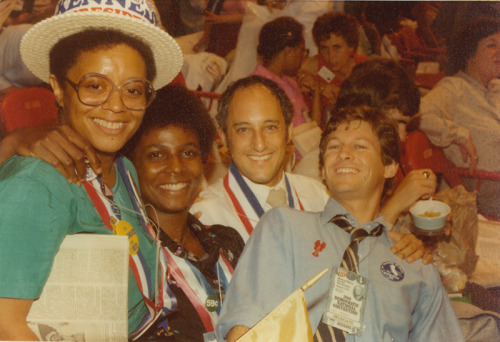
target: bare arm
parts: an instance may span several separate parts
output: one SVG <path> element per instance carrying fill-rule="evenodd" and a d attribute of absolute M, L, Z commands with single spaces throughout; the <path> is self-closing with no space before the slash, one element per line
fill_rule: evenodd
<path fill-rule="evenodd" d="M 72 183 L 79 184 L 84 180 L 86 171 L 85 158 L 89 161 L 91 166 L 97 174 L 101 174 L 101 166 L 95 151 L 91 145 L 68 126 L 64 126 L 19 128 L 8 134 L 0 143 L 0 164 L 14 155 L 30 156 L 42 159 L 53 166 Z"/>
<path fill-rule="evenodd" d="M 28 326 L 26 322 L 27 317 L 32 304 L 34 300 L 28 299 L 0 298 L 0 340 L 21 341 L 36 341 L 39 339 Z"/>
<path fill-rule="evenodd" d="M 381 212 L 389 223 L 394 224 L 399 216 L 406 211 L 418 200 L 430 198 L 435 192 L 437 181 L 435 174 L 430 169 L 424 169 L 420 170 L 414 170 L 409 173 L 399 185 L 391 196 L 386 202 L 381 210 Z M 410 263 L 422 258 L 423 263 L 426 264 L 432 261 L 432 255 L 426 254 L 425 247 L 422 242 L 412 234 L 402 234 L 394 232 L 388 233 L 395 244 L 391 249 L 394 254 Z"/>
<path fill-rule="evenodd" d="M 236 341 L 248 331 L 251 329 L 249 328 L 241 325 L 237 325 L 237 326 L 232 327 L 229 331 L 226 338 L 227 338 L 227 342 L 232 342 Z"/>
<path fill-rule="evenodd" d="M 301 90 L 304 94 L 304 96 L 310 96 L 312 99 L 312 107 L 310 111 L 310 116 L 313 122 L 314 120 L 319 126 L 321 115 L 321 101 L 320 103 L 321 95 L 321 84 L 317 81 L 315 76 L 302 68 L 297 75 L 297 81 L 299 86 Z"/>
<path fill-rule="evenodd" d="M 381 212 L 389 223 L 394 224 L 399 216 L 406 211 L 417 201 L 421 199 L 428 199 L 434 194 L 437 184 L 437 176 L 429 169 L 422 169 L 420 170 L 413 170 L 409 173 L 406 176 L 383 206 Z M 428 179 L 426 176 L 427 173 Z"/>

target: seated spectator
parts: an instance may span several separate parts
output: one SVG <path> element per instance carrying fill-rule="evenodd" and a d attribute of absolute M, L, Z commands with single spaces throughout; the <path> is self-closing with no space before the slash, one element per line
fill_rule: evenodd
<path fill-rule="evenodd" d="M 321 107 L 317 106 L 318 110 L 313 112 L 311 116 L 324 129 L 327 119 L 327 111 L 332 109 L 336 101 L 340 87 L 343 81 L 348 78 L 355 65 L 363 61 L 368 59 L 368 57 L 355 54 L 358 45 L 359 35 L 359 24 L 354 16 L 345 14 L 330 12 L 317 18 L 313 26 L 312 32 L 314 41 L 318 50 L 318 54 L 305 60 L 302 66 L 298 79 L 303 91 L 310 95 L 310 100 L 313 104 L 321 102 Z"/>
<path fill-rule="evenodd" d="M 499 57 L 500 53 L 500 21 L 491 19 L 481 18 L 468 23 L 457 33 L 448 49 L 450 73 L 455 75 L 443 78 L 422 100 L 421 109 L 422 115 L 420 129 L 425 132 L 433 144 L 442 147 L 447 158 L 459 167 L 468 167 L 472 171 L 477 169 L 496 172 L 500 172 L 500 155 L 497 150 L 500 139 L 500 108 L 494 96 L 488 91 L 490 83 L 500 77 Z M 478 211 L 484 214 L 500 217 L 500 183 L 484 180 L 478 194 Z M 466 178 L 466 185 L 470 191 L 475 187 L 475 180 Z"/>
<path fill-rule="evenodd" d="M 214 225 L 207 229 L 199 220 L 189 213 L 190 206 L 196 197 L 203 177 L 203 164 L 209 155 L 215 134 L 215 127 L 213 122 L 199 98 L 181 86 L 167 86 L 158 92 L 158 96 L 147 110 L 142 123 L 138 131 L 125 147 L 124 151 L 131 159 L 137 170 L 141 192 L 148 216 L 154 223 L 157 228 L 153 234 L 161 241 L 162 249 L 161 257 L 163 265 L 172 270 L 178 270 L 188 282 L 183 282 L 174 271 L 166 280 L 169 284 L 169 288 L 175 296 L 177 304 L 167 308 L 169 311 L 163 323 L 149 330 L 146 334 L 151 340 L 160 336 L 167 341 L 204 341 L 203 334 L 212 331 L 218 319 L 217 309 L 221 304 L 231 276 L 244 244 L 238 232 L 231 228 L 220 225 Z M 212 306 L 206 307 L 207 299 L 213 299 Z M 161 326 L 168 326 L 168 332 L 162 330 Z M 193 290 L 197 296 L 191 295 Z"/>
<path fill-rule="evenodd" d="M 260 31 L 257 51 L 260 61 L 255 70 L 249 75 L 257 75 L 272 80 L 282 88 L 292 103 L 294 112 L 292 122 L 294 127 L 298 126 L 307 122 L 309 118 L 309 109 L 304 99 L 303 95 L 294 79 L 295 78 L 304 58 L 309 53 L 305 48 L 305 44 L 303 30 L 303 25 L 291 17 L 280 17 L 265 24 Z"/>
<path fill-rule="evenodd" d="M 230 62 L 230 66 L 227 74 L 222 81 L 217 87 L 215 92 L 219 93 L 223 93 L 230 84 L 250 74 L 255 68 L 257 64 L 257 54 L 258 36 L 263 25 L 281 16 L 288 16 L 293 18 L 305 26 L 305 46 L 315 54 L 316 48 L 312 40 L 312 36 L 310 32 L 314 22 L 318 16 L 332 9 L 332 7 L 338 8 L 341 4 L 340 2 L 322 1 L 293 1 L 288 3 L 282 10 L 278 9 L 273 9 L 271 13 L 267 6 L 260 6 L 250 2 L 247 4 L 247 8 L 241 28 L 239 32 L 236 48 Z"/>
<path fill-rule="evenodd" d="M 308 51 L 305 47 L 303 29 L 303 25 L 291 17 L 280 17 L 265 24 L 262 28 L 259 35 L 259 42 L 257 49 L 260 61 L 255 70 L 249 75 L 257 75 L 271 80 L 278 84 L 285 92 L 293 106 L 293 114 L 292 127 L 295 128 L 304 124 L 310 121 L 309 111 L 309 107 L 306 103 L 304 96 L 296 82 L 295 78 L 304 58 L 308 56 Z M 299 149 L 294 148 L 295 157 L 295 161 L 299 161 L 303 157 Z M 321 130 L 317 129 L 317 141 L 319 142 Z M 298 137 L 294 133 L 294 138 Z"/>
<path fill-rule="evenodd" d="M 380 203 L 387 181 L 396 175 L 399 158 L 399 138 L 395 123 L 384 114 L 367 107 L 346 107 L 334 112 L 322 137 L 320 163 L 323 176 L 331 197 L 322 212 L 306 213 L 288 208 L 275 208 L 263 216 L 246 246 L 227 293 L 216 332 L 219 341 L 235 341 L 311 277 L 328 267 L 328 274 L 305 292 L 309 320 L 316 341 L 339 341 L 333 335 L 347 335 L 345 341 L 445 341 L 465 341 L 436 267 L 429 265 L 405 263 L 390 253 L 391 243 L 387 236 L 387 223 L 379 213 Z M 365 296 L 356 298 L 352 291 L 357 284 L 364 286 Z M 315 251 L 315 246 L 322 242 L 323 248 Z M 354 234 L 365 232 L 364 238 Z"/>

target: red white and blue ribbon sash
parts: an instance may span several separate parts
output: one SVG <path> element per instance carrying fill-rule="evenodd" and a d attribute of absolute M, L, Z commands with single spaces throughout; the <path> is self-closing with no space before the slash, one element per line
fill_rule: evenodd
<path fill-rule="evenodd" d="M 169 275 L 173 277 L 177 284 L 190 301 L 197 312 L 207 332 L 212 332 L 218 320 L 218 315 L 220 312 L 221 302 L 216 311 L 212 312 L 208 311 L 205 305 L 208 297 L 215 294 L 212 288 L 203 275 L 198 269 L 187 260 L 174 254 L 166 247 L 162 247 L 162 252 L 160 256 L 161 269 L 168 269 Z M 220 252 L 218 261 L 215 266 L 215 271 L 222 289 L 227 290 L 230 281 L 234 271 L 232 266 L 226 258 Z M 173 302 L 165 302 L 165 309 L 170 312 L 176 309 L 176 305 L 171 307 L 168 304 Z M 156 239 L 156 232 L 149 228 L 151 236 Z"/>
<path fill-rule="evenodd" d="M 260 218 L 265 212 L 263 208 L 239 171 L 235 165 L 231 162 L 229 169 L 229 171 L 223 179 L 223 183 L 225 190 L 229 197 L 235 209 L 240 220 L 243 224 L 248 235 L 247 238 L 253 231 Z M 288 206 L 303 211 L 304 208 L 295 190 L 292 190 L 288 177 L 284 174 L 288 197 Z"/>
<path fill-rule="evenodd" d="M 170 288 L 166 279 L 167 267 L 161 264 L 155 266 L 157 271 L 155 279 L 155 296 L 154 300 L 155 308 L 154 315 L 148 303 L 148 314 L 143 320 L 132 336 L 135 340 L 162 315 L 167 315 L 177 309 L 177 300 Z M 133 198 L 132 202 L 136 213 L 140 213 L 138 217 L 141 223 L 142 229 L 156 241 L 156 235 L 151 224 L 149 222 L 136 186 L 133 178 L 130 173 L 125 167 L 121 158 L 117 160 L 118 169 L 123 179 L 131 198 Z M 157 241 L 157 252 L 156 261 L 161 260 L 160 241 Z M 168 320 L 164 320 L 162 324 L 165 331 L 168 331 Z"/>
<path fill-rule="evenodd" d="M 152 325 L 163 313 L 164 299 L 168 301 L 176 301 L 175 297 L 172 292 L 168 289 L 168 284 L 165 284 L 164 277 L 160 277 L 157 284 L 151 283 L 151 270 L 146 261 L 140 249 L 138 252 L 129 256 L 129 266 L 133 274 L 148 309 L 148 313 L 131 337 L 135 340 Z M 112 231 L 111 218 L 113 217 L 117 222 L 121 220 L 121 214 L 119 209 L 115 204 L 111 203 L 101 191 L 101 180 L 98 178 L 84 182 L 84 186 L 90 198 L 93 203 L 106 227 Z M 116 163 L 122 179 L 126 185 L 131 200 L 143 230 L 147 232 L 147 217 L 143 209 L 141 200 L 134 187 L 132 178 L 129 171 L 125 168 L 122 158 L 117 158 Z M 158 292 L 157 285 L 163 290 Z"/>
<path fill-rule="evenodd" d="M 205 328 L 206 332 L 212 332 L 218 320 L 218 316 L 220 312 L 221 305 L 220 301 L 217 310 L 210 312 L 206 307 L 207 298 L 215 294 L 212 288 L 206 279 L 200 271 L 186 259 L 177 256 L 167 248 L 163 247 L 164 253 L 162 253 L 162 264 L 167 263 L 171 276 L 174 278 L 177 284 L 193 305 Z M 233 270 L 230 264 L 224 256 L 220 253 L 218 261 L 215 266 L 219 281 L 222 288 L 226 291 L 232 276 Z"/>

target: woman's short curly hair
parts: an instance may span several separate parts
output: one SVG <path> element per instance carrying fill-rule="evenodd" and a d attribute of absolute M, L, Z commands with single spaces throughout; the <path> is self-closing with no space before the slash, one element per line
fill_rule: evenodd
<path fill-rule="evenodd" d="M 348 46 L 354 49 L 356 49 L 358 45 L 359 35 L 359 24 L 356 18 L 352 15 L 334 12 L 328 12 L 318 17 L 314 23 L 312 30 L 312 34 L 315 43 L 318 48 L 321 42 L 330 39 L 331 34 L 344 38 Z"/>

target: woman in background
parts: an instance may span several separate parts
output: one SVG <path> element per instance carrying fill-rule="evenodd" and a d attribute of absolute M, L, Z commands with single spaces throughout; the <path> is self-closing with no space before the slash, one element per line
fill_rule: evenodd
<path fill-rule="evenodd" d="M 280 17 L 267 23 L 261 28 L 257 50 L 259 61 L 254 71 L 249 75 L 257 75 L 271 80 L 278 84 L 284 91 L 291 102 L 293 106 L 294 113 L 292 123 L 294 128 L 302 125 L 311 120 L 310 115 L 310 111 L 303 94 L 296 81 L 297 74 L 305 57 L 309 54 L 305 46 L 303 25 L 293 18 L 284 16 L 286 17 Z M 299 161 L 303 157 L 297 148 L 294 148 L 294 155 L 295 159 L 292 159 L 292 165 L 295 161 Z"/>
<path fill-rule="evenodd" d="M 469 22 L 457 33 L 448 49 L 449 57 L 449 74 L 454 75 L 443 78 L 422 100 L 421 107 L 422 114 L 420 128 L 429 138 L 432 143 L 443 148 L 446 157 L 458 167 L 468 167 L 472 172 L 476 169 L 500 173 L 500 154 L 498 150 L 500 139 L 500 102 L 492 87 L 500 76 L 500 21 L 492 19 L 480 18 Z M 500 182 L 484 180 L 478 193 L 478 212 L 500 218 Z M 466 187 L 471 191 L 475 188 L 476 179 L 465 179 Z"/>
<path fill-rule="evenodd" d="M 285 92 L 292 103 L 294 111 L 293 122 L 293 127 L 296 127 L 307 122 L 309 117 L 309 109 L 305 101 L 302 93 L 295 80 L 304 58 L 307 57 L 308 52 L 305 48 L 305 44 L 303 30 L 303 25 L 291 17 L 280 17 L 265 24 L 261 29 L 259 36 L 259 42 L 257 48 L 257 52 L 260 60 L 255 70 L 250 74 L 260 76 L 271 80 L 278 84 Z"/>
<path fill-rule="evenodd" d="M 329 12 L 318 17 L 313 26 L 312 32 L 314 41 L 318 50 L 318 54 L 305 60 L 299 73 L 299 83 L 303 91 L 310 95 L 310 100 L 314 107 L 321 109 L 313 112 L 312 116 L 319 124 L 323 128 L 327 120 L 327 112 L 335 105 L 342 82 L 349 77 L 355 65 L 370 58 L 355 54 L 358 45 L 359 35 L 359 24 L 355 17 L 347 14 L 333 12 Z M 321 103 L 321 107 L 314 104 Z"/>

